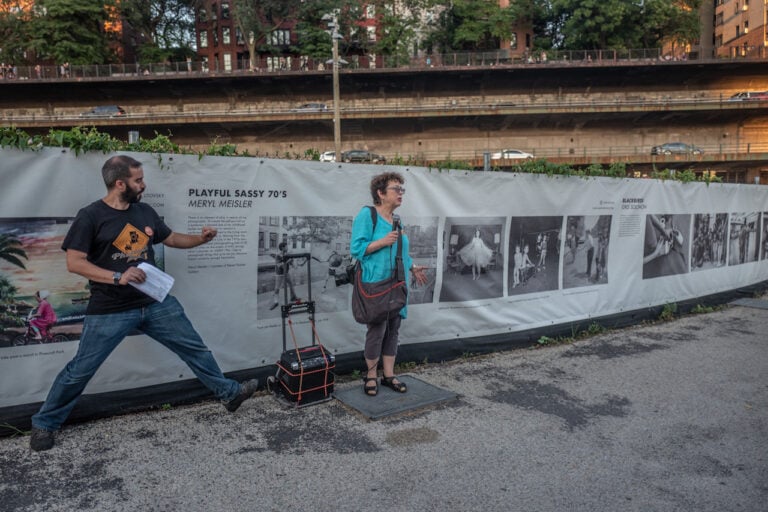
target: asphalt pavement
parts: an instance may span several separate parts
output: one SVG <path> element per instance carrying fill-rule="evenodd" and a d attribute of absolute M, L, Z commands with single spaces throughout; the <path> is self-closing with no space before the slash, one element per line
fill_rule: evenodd
<path fill-rule="evenodd" d="M 353 511 L 628 511 L 765 512 L 768 501 L 768 311 L 756 307 L 729 306 L 719 311 L 604 333 L 567 344 L 511 351 L 441 364 L 426 364 L 408 372 L 411 376 L 458 394 L 457 399 L 373 422 L 336 400 L 298 409 L 286 407 L 264 392 L 230 415 L 217 401 L 152 411 L 64 427 L 53 450 L 41 453 L 30 452 L 26 435 L 0 439 L 0 509 L 4 511 Z M 361 386 L 361 382 L 338 382 L 339 389 Z"/>

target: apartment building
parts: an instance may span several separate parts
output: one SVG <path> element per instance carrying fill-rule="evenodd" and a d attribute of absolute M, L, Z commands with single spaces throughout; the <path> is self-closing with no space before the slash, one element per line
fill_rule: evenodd
<path fill-rule="evenodd" d="M 764 58 L 768 56 L 768 39 L 766 35 L 766 19 L 768 15 L 768 0 L 714 0 L 715 4 L 714 19 L 714 51 L 716 57 L 757 57 Z"/>

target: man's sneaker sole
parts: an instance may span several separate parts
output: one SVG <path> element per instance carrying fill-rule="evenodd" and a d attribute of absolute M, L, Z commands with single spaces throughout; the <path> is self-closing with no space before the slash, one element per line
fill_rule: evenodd
<path fill-rule="evenodd" d="M 233 399 L 224 403 L 225 408 L 230 412 L 235 412 L 240 407 L 243 402 L 252 397 L 254 393 L 258 390 L 258 379 L 251 379 L 240 384 L 240 393 Z"/>
<path fill-rule="evenodd" d="M 33 427 L 31 432 L 30 443 L 30 448 L 34 451 L 45 451 L 53 448 L 55 443 L 54 432 Z"/>

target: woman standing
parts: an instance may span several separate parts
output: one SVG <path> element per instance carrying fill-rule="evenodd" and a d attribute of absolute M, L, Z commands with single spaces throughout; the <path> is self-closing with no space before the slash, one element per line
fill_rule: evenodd
<path fill-rule="evenodd" d="M 398 235 L 403 245 L 402 255 L 404 268 L 410 269 L 419 285 L 427 282 L 423 267 L 414 265 L 408 252 L 409 246 L 407 235 L 400 233 L 399 224 L 393 217 L 394 210 L 401 206 L 405 191 L 403 187 L 404 179 L 399 173 L 390 172 L 377 175 L 370 182 L 370 192 L 374 205 L 376 217 L 375 225 L 369 207 L 363 207 L 353 221 L 351 239 L 351 255 L 360 261 L 362 269 L 361 278 L 363 282 L 375 282 L 389 278 L 395 268 L 396 262 Z M 364 392 L 370 396 L 375 396 L 378 392 L 377 367 L 381 359 L 383 369 L 381 384 L 401 393 L 407 392 L 407 387 L 393 374 L 398 343 L 398 336 L 401 319 L 406 318 L 407 308 L 405 307 L 397 314 L 379 323 L 367 325 L 364 353 L 367 367 L 364 380 Z"/>

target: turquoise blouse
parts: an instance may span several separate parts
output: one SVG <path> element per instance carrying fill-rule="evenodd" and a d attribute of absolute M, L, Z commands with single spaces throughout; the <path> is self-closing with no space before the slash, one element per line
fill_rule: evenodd
<path fill-rule="evenodd" d="M 385 237 L 392 229 L 392 224 L 378 214 L 375 232 L 372 232 L 373 225 L 369 208 L 364 206 L 353 221 L 352 228 L 350 250 L 352 256 L 361 262 L 363 282 L 375 282 L 389 278 L 392 274 L 395 264 L 397 252 L 397 243 L 366 255 L 365 250 L 371 242 Z M 407 280 L 412 263 L 409 253 L 409 244 L 407 236 L 403 233 L 401 238 L 403 245 L 403 262 Z M 407 306 L 400 311 L 401 318 L 407 318 Z"/>

